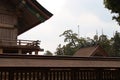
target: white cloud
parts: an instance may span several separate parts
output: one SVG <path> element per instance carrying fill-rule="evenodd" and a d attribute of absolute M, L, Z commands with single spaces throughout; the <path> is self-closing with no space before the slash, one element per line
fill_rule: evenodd
<path fill-rule="evenodd" d="M 100 18 L 95 15 L 96 14 L 88 13 L 82 13 L 79 17 L 78 21 L 80 22 L 78 23 L 85 24 L 90 24 L 88 25 L 93 24 L 97 24 L 97 25 L 101 24 L 101 20 L 99 19 Z"/>
<path fill-rule="evenodd" d="M 58 13 L 62 8 L 65 4 L 66 2 L 66 0 L 37 0 L 38 2 L 48 10 L 51 12 L 56 13 Z"/>

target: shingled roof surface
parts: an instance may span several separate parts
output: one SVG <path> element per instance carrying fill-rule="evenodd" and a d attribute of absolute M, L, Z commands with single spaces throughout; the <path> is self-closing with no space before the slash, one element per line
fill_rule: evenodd
<path fill-rule="evenodd" d="M 97 54 L 98 55 L 104 56 L 108 56 L 107 52 L 104 52 L 106 51 L 99 46 L 93 46 L 91 47 L 87 47 L 79 49 L 74 55 L 75 56 L 82 57 L 86 57 L 95 56 Z M 99 53 L 100 54 L 98 54 L 98 53 Z"/>
<path fill-rule="evenodd" d="M 94 67 L 99 67 L 97 68 L 101 67 L 106 68 L 104 67 L 110 68 L 108 67 L 112 68 L 110 67 L 114 68 L 112 67 L 120 68 L 120 58 L 118 57 L 114 58 L 116 57 L 112 58 L 113 57 L 109 58 L 111 57 L 80 57 L 64 56 L 48 56 L 32 55 L 12 55 L 4 54 L 0 54 L 0 58 L 1 64 L 0 62 L 0 67 L 60 67 L 58 68 L 63 67 L 74 67 L 72 68 L 80 67 L 78 68 L 83 67 L 81 68 L 85 67 L 83 68 L 87 67 L 85 68 L 89 67 L 87 68 Z"/>
<path fill-rule="evenodd" d="M 18 28 L 18 35 L 23 33 L 28 30 L 45 21 L 51 17 L 52 15 L 52 13 L 51 13 L 47 10 L 35 0 L 5 0 L 8 2 L 9 1 L 11 5 L 15 8 L 17 13 L 19 13 L 18 16 L 19 16 L 18 21 L 18 25 L 15 26 Z"/>

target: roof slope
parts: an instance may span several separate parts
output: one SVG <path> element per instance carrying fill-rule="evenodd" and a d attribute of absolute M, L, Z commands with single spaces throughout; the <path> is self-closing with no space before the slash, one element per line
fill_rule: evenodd
<path fill-rule="evenodd" d="M 108 56 L 107 52 L 99 46 L 93 46 L 91 47 L 87 47 L 79 49 L 73 56 L 84 57 L 97 56 Z"/>
<path fill-rule="evenodd" d="M 85 68 L 89 67 L 87 68 L 93 67 L 91 68 L 96 67 L 101 68 L 99 67 L 107 68 L 105 67 L 109 68 L 114 67 L 118 68 L 116 67 L 120 68 L 120 58 L 117 58 L 113 57 L 115 58 L 105 57 L 79 57 L 63 56 L 48 56 L 32 55 L 14 55 L 0 54 L 0 58 L 1 64 L 0 62 L 0 67 L 60 67 L 58 68 L 63 67 L 68 67 L 66 68 L 71 67 L 75 68 L 80 67 L 78 68 L 83 67 L 81 68 L 85 67 L 83 68 L 87 67 Z"/>
<path fill-rule="evenodd" d="M 41 5 L 35 0 L 10 0 L 10 2 L 15 9 L 16 9 L 16 13 L 18 17 L 18 25 L 15 26 L 18 28 L 18 35 L 23 33 L 28 30 L 45 21 L 50 18 L 53 14 L 52 14 Z"/>

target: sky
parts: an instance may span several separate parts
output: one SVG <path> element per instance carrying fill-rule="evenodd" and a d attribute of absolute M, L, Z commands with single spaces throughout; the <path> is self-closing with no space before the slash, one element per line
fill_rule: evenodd
<path fill-rule="evenodd" d="M 44 53 L 43 51 L 44 54 L 46 50 L 48 50 L 54 53 L 55 52 L 58 45 L 60 44 L 64 44 L 64 37 L 59 37 L 59 35 L 63 33 L 65 30 L 69 30 L 70 29 L 74 31 L 72 32 L 78 33 L 79 30 L 79 36 L 82 37 L 89 37 L 93 38 L 93 37 L 96 33 L 97 30 L 99 36 L 100 35 L 101 35 L 103 29 L 103 33 L 109 38 L 112 37 L 115 31 L 120 31 L 120 27 L 115 20 L 112 20 L 112 16 L 113 16 L 109 10 L 104 7 L 103 0 L 37 0 L 40 4 L 53 14 L 53 16 L 49 19 L 41 24 L 40 24 L 28 31 L 22 34 L 18 37 L 19 39 L 30 40 L 40 40 L 41 42 L 40 47 L 44 49 Z M 78 27 L 79 25 L 79 29 Z"/>

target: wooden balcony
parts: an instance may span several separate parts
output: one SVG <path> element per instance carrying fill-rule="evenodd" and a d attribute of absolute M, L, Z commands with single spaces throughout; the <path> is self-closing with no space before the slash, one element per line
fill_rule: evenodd
<path fill-rule="evenodd" d="M 28 40 L 11 40 L 4 39 L 0 40 L 0 46 L 39 46 L 40 42 L 41 41 L 36 40 L 38 41 Z"/>
<path fill-rule="evenodd" d="M 44 50 L 39 47 L 40 43 L 40 41 L 36 40 L 38 41 L 28 40 L 11 40 L 3 39 L 1 40 L 0 41 L 0 48 L 3 49 L 3 53 L 19 53 L 23 54 L 30 53 L 34 51 L 38 51 L 36 52 L 41 51 L 42 51 Z"/>

